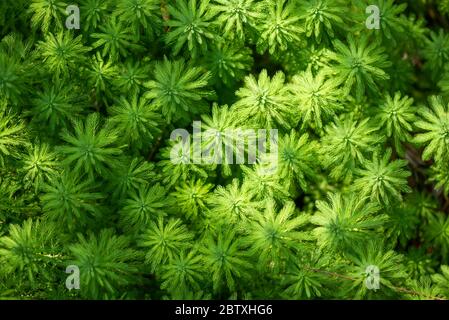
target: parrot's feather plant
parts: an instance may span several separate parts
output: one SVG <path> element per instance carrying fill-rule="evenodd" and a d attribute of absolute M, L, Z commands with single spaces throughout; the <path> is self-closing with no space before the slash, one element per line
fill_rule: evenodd
<path fill-rule="evenodd" d="M 449 0 L 79 0 L 74 3 L 63 0 L 0 0 L 0 299 L 449 299 Z M 67 285 L 77 274 L 67 274 L 68 267 L 79 269 L 79 290 Z"/>

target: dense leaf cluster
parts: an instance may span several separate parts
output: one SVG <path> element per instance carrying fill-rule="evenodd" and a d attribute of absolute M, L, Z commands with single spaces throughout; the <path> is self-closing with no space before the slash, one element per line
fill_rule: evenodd
<path fill-rule="evenodd" d="M 77 0 L 80 12 L 80 30 L 65 27 L 67 2 L 60 0 L 0 0 L 0 298 L 41 299 L 74 298 L 101 299 L 267 299 L 449 299 L 449 1 L 409 0 Z M 268 169 L 262 155 L 255 163 L 231 164 L 186 162 L 184 152 L 172 153 L 180 145 L 170 139 L 171 132 L 181 127 L 192 133 L 192 121 L 202 121 L 201 149 L 214 149 L 222 140 L 210 132 L 224 133 L 232 129 L 278 129 L 279 137 L 275 171 Z M 67 265 L 77 265 L 80 270 L 81 289 L 69 291 L 65 285 Z M 376 5 L 380 10 L 380 29 L 367 29 L 367 6 Z M 370 265 L 379 268 L 380 288 L 373 291 L 365 282 Z M 231 145 L 232 154 L 242 151 Z"/>

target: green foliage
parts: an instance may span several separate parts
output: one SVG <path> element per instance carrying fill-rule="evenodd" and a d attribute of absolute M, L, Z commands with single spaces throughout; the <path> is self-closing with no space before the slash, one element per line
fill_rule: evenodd
<path fill-rule="evenodd" d="M 412 248 L 407 252 L 406 261 L 406 266 L 407 274 L 411 275 L 413 279 L 418 279 L 424 277 L 428 274 L 432 274 L 435 273 L 434 262 L 431 258 L 430 254 L 425 252 L 425 248 Z"/>
<path fill-rule="evenodd" d="M 430 39 L 426 39 L 426 45 L 423 49 L 423 55 L 426 60 L 426 66 L 432 73 L 430 74 L 434 77 L 440 75 L 443 69 L 445 64 L 449 58 L 449 36 L 440 29 L 439 32 L 431 32 Z"/>
<path fill-rule="evenodd" d="M 449 180 L 448 176 L 449 170 L 449 166 L 446 164 L 435 164 L 431 166 L 430 171 L 430 178 L 429 180 L 435 183 L 435 189 L 440 190 L 447 196 L 449 193 Z"/>
<path fill-rule="evenodd" d="M 144 89 L 143 85 L 150 73 L 148 65 L 143 64 L 139 61 L 133 62 L 129 60 L 120 69 L 118 75 L 112 79 L 114 86 L 119 88 L 121 93 L 126 94 L 137 94 Z"/>
<path fill-rule="evenodd" d="M 299 23 L 299 17 L 294 13 L 295 11 L 294 3 L 287 0 L 275 0 L 273 1 L 266 1 L 262 2 L 263 14 L 262 18 L 263 23 L 258 24 L 260 31 L 259 38 L 257 41 L 257 48 L 260 53 L 268 50 L 270 54 L 274 54 L 278 50 L 285 51 L 290 47 L 300 42 L 300 35 L 303 31 Z"/>
<path fill-rule="evenodd" d="M 29 148 L 28 153 L 23 156 L 23 165 L 22 169 L 25 174 L 23 179 L 34 186 L 36 190 L 40 187 L 45 183 L 51 181 L 53 177 L 57 174 L 60 168 L 57 154 L 51 150 L 49 144 L 34 144 Z"/>
<path fill-rule="evenodd" d="M 346 45 L 340 40 L 336 40 L 334 44 L 336 52 L 331 56 L 336 65 L 330 71 L 334 75 L 336 80 L 342 83 L 345 95 L 353 93 L 357 99 L 361 99 L 366 92 L 371 93 L 377 93 L 381 82 L 389 79 L 389 75 L 383 70 L 391 66 L 391 62 L 389 61 L 384 49 L 375 42 L 370 42 L 367 36 L 363 35 L 359 38 L 354 38 L 352 35 L 347 38 L 348 45 Z"/>
<path fill-rule="evenodd" d="M 66 3 L 62 1 L 58 0 L 32 0 L 30 5 L 29 10 L 33 15 L 31 21 L 33 27 L 36 28 L 40 26 L 43 32 L 47 32 L 49 29 L 52 22 L 55 22 L 58 27 L 62 29 L 62 20 L 65 10 Z"/>
<path fill-rule="evenodd" d="M 404 160 L 396 160 L 390 163 L 391 149 L 388 149 L 380 160 L 378 156 L 378 151 L 374 152 L 372 161 L 365 161 L 362 169 L 354 170 L 357 176 L 352 187 L 353 191 L 361 195 L 362 197 L 369 196 L 372 202 L 382 204 L 388 206 L 392 203 L 402 201 L 401 192 L 410 192 L 411 190 L 407 183 L 407 178 L 411 174 L 404 168 L 408 163 Z"/>
<path fill-rule="evenodd" d="M 209 235 L 204 242 L 200 249 L 204 256 L 205 267 L 212 272 L 212 281 L 214 290 L 219 290 L 226 286 L 230 290 L 234 290 L 237 284 L 237 280 L 249 275 L 248 274 L 248 269 L 252 268 L 250 264 L 247 260 L 248 253 L 243 249 L 242 241 L 240 239 L 236 239 L 234 232 L 227 230 L 222 230 L 216 237 Z"/>
<path fill-rule="evenodd" d="M 216 17 L 218 25 L 223 26 L 223 33 L 225 37 L 228 37 L 234 40 L 236 38 L 241 40 L 245 40 L 245 31 L 250 27 L 254 27 L 257 20 L 261 18 L 261 14 L 256 7 L 256 1 L 252 0 L 215 0 L 211 6 L 211 11 L 219 15 Z"/>
<path fill-rule="evenodd" d="M 225 187 L 219 185 L 208 198 L 208 204 L 215 218 L 213 222 L 220 225 L 226 223 L 234 224 L 244 222 L 253 217 L 262 207 L 262 202 L 254 200 L 255 196 L 250 184 L 246 183 L 239 185 L 239 180 L 235 179 Z"/>
<path fill-rule="evenodd" d="M 61 129 L 66 127 L 82 113 L 83 109 L 82 101 L 74 88 L 67 84 L 62 83 L 57 85 L 45 85 L 43 91 L 38 94 L 36 98 L 32 101 L 33 105 L 29 113 L 36 125 L 47 125 L 53 134 Z"/>
<path fill-rule="evenodd" d="M 144 85 L 149 89 L 145 96 L 149 99 L 154 99 L 155 104 L 170 122 L 172 118 L 175 120 L 189 115 L 189 112 L 198 113 L 205 110 L 207 106 L 206 101 L 203 99 L 207 97 L 213 92 L 207 89 L 208 81 L 210 73 L 205 71 L 198 67 L 193 67 L 187 64 L 182 60 L 171 61 L 165 58 L 163 62 L 156 64 L 154 73 L 155 78 Z"/>
<path fill-rule="evenodd" d="M 268 75 L 267 70 L 262 70 L 257 79 L 252 75 L 245 78 L 245 85 L 236 92 L 236 96 L 240 99 L 234 104 L 233 108 L 240 122 L 244 122 L 248 125 L 258 125 L 268 129 L 279 126 L 283 128 L 290 128 L 292 124 L 292 114 L 291 99 L 287 88 L 284 84 L 285 80 L 285 75 L 281 72 L 277 72 L 271 79 Z"/>
<path fill-rule="evenodd" d="M 154 171 L 154 165 L 152 162 L 148 162 L 141 158 L 136 157 L 129 159 L 124 159 L 116 166 L 113 169 L 109 188 L 114 198 L 121 199 L 129 192 L 138 190 L 141 187 L 149 184 L 149 181 L 152 181 L 156 179 L 156 175 Z"/>
<path fill-rule="evenodd" d="M 375 134 L 376 128 L 369 123 L 368 119 L 359 121 L 349 118 L 341 119 L 337 118 L 334 123 L 329 124 L 325 129 L 325 134 L 321 141 L 322 145 L 320 150 L 322 155 L 322 161 L 325 166 L 331 168 L 330 176 L 337 179 L 342 179 L 346 180 L 351 178 L 355 169 L 359 164 L 364 163 L 368 155 L 372 153 L 376 145 L 383 140 L 382 136 Z"/>
<path fill-rule="evenodd" d="M 207 52 L 209 47 L 208 43 L 218 35 L 214 33 L 213 16 L 208 9 L 210 0 L 197 1 L 199 0 L 180 0 L 173 4 L 168 4 L 168 11 L 172 18 L 166 23 L 170 29 L 166 36 L 165 40 L 167 44 L 173 46 L 173 55 L 178 54 L 182 48 L 186 47 L 191 54 L 192 58 L 196 58 L 199 54 Z"/>
<path fill-rule="evenodd" d="M 430 109 L 427 108 L 419 110 L 420 119 L 415 124 L 418 128 L 425 132 L 419 134 L 415 136 L 415 141 L 420 144 L 427 143 L 427 144 L 423 153 L 423 159 L 426 160 L 433 156 L 437 162 L 443 161 L 448 154 L 449 124 L 449 113 L 447 105 L 439 98 L 434 96 L 430 98 Z"/>
<path fill-rule="evenodd" d="M 449 1 L 415 0 L 82 0 L 74 4 L 61 0 L 0 0 L 0 299 L 430 299 L 449 299 L 449 147 L 449 31 Z M 71 264 L 80 268 L 80 290 L 69 290 L 64 284 L 68 274 L 62 272 Z M 69 29 L 66 24 L 68 5 L 80 6 L 80 29 Z M 375 18 L 366 7 L 376 5 L 380 10 L 379 30 L 366 23 Z M 370 287 L 374 270 L 379 270 L 379 288 Z"/>
<path fill-rule="evenodd" d="M 153 39 L 158 30 L 159 26 L 161 23 L 161 15 L 160 10 L 161 0 L 125 0 L 118 3 L 115 13 L 119 18 L 122 21 L 131 26 L 134 34 L 138 34 L 144 30 L 147 36 L 151 39 Z"/>
<path fill-rule="evenodd" d="M 338 88 L 339 83 L 334 80 L 327 78 L 324 72 L 319 72 L 315 77 L 310 68 L 307 71 L 299 75 L 294 76 L 291 91 L 295 98 L 295 102 L 298 107 L 302 122 L 302 127 L 310 127 L 320 129 L 323 127 L 323 122 L 335 116 L 336 112 L 340 110 L 343 107 L 339 104 L 339 100 L 341 94 Z"/>
<path fill-rule="evenodd" d="M 273 201 L 268 201 L 265 212 L 258 212 L 248 224 L 248 237 L 245 239 L 250 247 L 249 254 L 258 255 L 258 260 L 262 269 L 268 267 L 277 271 L 279 264 L 292 255 L 292 251 L 297 248 L 300 241 L 308 238 L 306 234 L 297 230 L 308 221 L 308 217 L 305 215 L 296 216 L 295 212 L 294 203 L 288 202 L 280 211 L 276 210 L 275 205 Z"/>
<path fill-rule="evenodd" d="M 329 198 L 328 202 L 322 201 L 318 201 L 316 205 L 319 211 L 311 217 L 311 223 L 317 226 L 313 231 L 313 233 L 317 239 L 319 246 L 328 250 L 344 250 L 352 247 L 353 243 L 360 243 L 360 241 L 366 241 L 375 234 L 376 230 L 385 223 L 386 217 L 378 214 L 379 207 L 363 198 L 359 198 L 352 195 L 346 196 L 338 194 L 329 194 Z"/>
<path fill-rule="evenodd" d="M 187 155 L 192 154 L 192 147 L 188 148 L 184 143 L 180 142 L 181 143 L 169 143 L 171 144 L 161 150 L 161 156 L 162 160 L 157 163 L 160 173 L 163 184 L 165 184 L 167 188 L 170 188 L 177 184 L 181 181 L 185 181 L 192 177 L 207 179 L 208 174 L 204 168 L 198 164 L 195 164 L 187 160 Z"/>
<path fill-rule="evenodd" d="M 98 235 L 89 234 L 88 238 L 78 233 L 78 243 L 74 244 L 69 247 L 73 259 L 72 264 L 78 266 L 80 271 L 80 280 L 84 285 L 81 290 L 81 294 L 86 298 L 94 299 L 98 299 L 117 296 L 118 289 L 135 281 L 134 276 L 137 271 L 138 259 L 139 255 L 136 251 L 128 247 L 129 241 L 126 237 L 114 235 L 114 231 L 110 229 L 102 229 Z"/>
<path fill-rule="evenodd" d="M 394 297 L 397 293 L 394 287 L 407 276 L 401 267 L 403 258 L 392 250 L 390 250 L 384 246 L 380 242 L 372 241 L 365 246 L 354 246 L 354 252 L 347 255 L 347 258 L 354 263 L 347 272 L 353 279 L 352 283 L 348 286 L 348 290 L 352 291 L 355 290 L 354 298 L 359 299 L 369 295 L 378 295 L 383 294 L 388 297 Z M 378 270 L 382 270 L 382 275 L 380 278 L 379 291 L 375 290 L 369 290 L 365 283 L 367 270 L 368 266 L 377 266 Z"/>
<path fill-rule="evenodd" d="M 26 84 L 27 76 L 26 66 L 24 66 L 10 58 L 7 54 L 0 53 L 0 96 L 7 100 L 16 103 L 20 101 L 21 97 L 21 93 L 27 90 Z"/>
<path fill-rule="evenodd" d="M 334 38 L 335 32 L 345 28 L 342 4 L 339 0 L 311 0 L 302 2 L 299 6 L 302 13 L 301 20 L 304 20 L 304 26 L 307 37 L 314 37 L 317 43 L 321 43 L 322 39 L 329 39 Z"/>
<path fill-rule="evenodd" d="M 283 285 L 287 287 L 283 293 L 286 299 L 309 299 L 317 297 L 318 298 L 325 294 L 325 286 L 332 282 L 330 278 L 325 274 L 318 271 L 325 270 L 329 267 L 329 262 L 324 255 L 318 252 L 313 254 L 309 250 L 305 250 L 304 252 L 291 263 L 290 263 L 284 279 L 283 280 Z"/>
<path fill-rule="evenodd" d="M 141 187 L 136 191 L 130 191 L 128 197 L 125 201 L 121 210 L 122 225 L 126 228 L 143 229 L 156 217 L 165 215 L 165 206 L 167 205 L 166 196 L 166 191 L 159 184 L 151 187 L 147 186 L 145 188 Z"/>
<path fill-rule="evenodd" d="M 93 192 L 90 181 L 80 181 L 77 177 L 66 172 L 59 177 L 52 179 L 49 183 L 42 186 L 44 192 L 41 197 L 43 204 L 43 211 L 49 219 L 58 221 L 64 227 L 72 230 L 78 225 L 86 224 L 89 216 L 97 216 L 100 212 L 97 200 L 103 197 L 99 192 Z"/>
<path fill-rule="evenodd" d="M 54 240 L 55 232 L 53 225 L 38 220 L 34 221 L 28 218 L 21 226 L 14 224 L 10 226 L 9 234 L 0 238 L 0 260 L 2 264 L 1 270 L 3 275 L 9 275 L 26 278 L 34 285 L 41 277 L 48 279 L 52 277 L 51 271 L 55 272 L 55 270 L 50 270 L 58 258 L 57 254 L 58 250 L 57 244 Z"/>
<path fill-rule="evenodd" d="M 187 253 L 183 251 L 172 259 L 168 264 L 163 267 L 162 276 L 161 275 L 162 281 L 161 288 L 166 289 L 176 295 L 193 291 L 194 290 L 200 290 L 200 284 L 204 279 L 204 267 L 202 263 L 202 256 L 196 251 L 192 250 Z"/>
<path fill-rule="evenodd" d="M 176 192 L 173 193 L 173 196 L 177 204 L 181 211 L 185 213 L 186 217 L 195 219 L 201 211 L 206 209 L 206 203 L 209 192 L 213 186 L 205 183 L 201 180 L 192 180 L 187 183 L 185 182 L 179 184 L 176 188 Z"/>
<path fill-rule="evenodd" d="M 241 147 L 237 145 L 237 141 L 244 138 L 239 135 L 239 133 L 234 130 L 238 130 L 237 121 L 232 111 L 228 107 L 227 105 L 220 107 L 216 103 L 212 107 L 212 112 L 211 116 L 207 115 L 203 115 L 202 118 L 201 127 L 205 129 L 201 131 L 201 148 L 202 157 L 205 158 L 205 162 L 210 163 L 213 168 L 217 163 L 221 165 L 223 175 L 230 175 L 231 173 L 230 165 L 227 164 L 227 156 L 228 158 L 230 153 L 234 158 L 238 154 L 246 151 L 246 147 Z M 247 139 L 253 141 L 257 138 L 255 133 L 250 133 Z M 196 157 L 195 150 L 193 156 Z"/>
<path fill-rule="evenodd" d="M 244 172 L 245 176 L 244 183 L 250 185 L 253 191 L 256 195 L 256 200 L 265 200 L 271 198 L 278 200 L 284 200 L 288 198 L 289 192 L 287 188 L 281 183 L 280 178 L 277 174 L 268 168 L 268 169 L 263 165 L 258 164 L 251 168 L 246 167 L 242 168 Z"/>
<path fill-rule="evenodd" d="M 74 171 L 81 173 L 87 173 L 91 178 L 95 172 L 104 176 L 117 160 L 113 157 L 122 154 L 121 146 L 117 146 L 118 138 L 118 131 L 110 126 L 100 127 L 100 116 L 96 113 L 92 113 L 86 119 L 85 124 L 78 119 L 73 124 L 75 133 L 74 135 L 66 131 L 61 134 L 62 139 L 68 144 L 59 147 L 58 149 L 65 157 L 64 164 L 70 165 L 74 164 Z"/>
<path fill-rule="evenodd" d="M 413 300 L 429 300 L 430 298 L 434 298 L 442 301 L 443 297 L 441 291 L 438 287 L 433 285 L 432 280 L 428 277 L 426 277 L 418 280 L 413 279 L 408 282 L 412 293 L 409 294 L 409 298 Z"/>
<path fill-rule="evenodd" d="M 101 51 L 103 57 L 108 57 L 112 60 L 116 60 L 120 57 L 125 57 L 129 54 L 129 50 L 138 48 L 138 45 L 132 44 L 133 38 L 130 27 L 125 27 L 119 22 L 115 18 L 111 18 L 106 22 L 104 26 L 100 26 L 101 32 L 92 34 L 91 37 L 97 39 L 99 39 L 92 44 L 95 49 L 100 47 L 104 50 Z"/>
<path fill-rule="evenodd" d="M 436 283 L 437 288 L 446 296 L 447 296 L 449 289 L 449 268 L 447 265 L 443 265 L 442 264 L 441 269 L 442 274 L 435 274 L 432 276 L 432 280 Z"/>
<path fill-rule="evenodd" d="M 449 248 L 449 220 L 446 216 L 441 213 L 437 213 L 429 219 L 429 223 L 425 230 L 425 238 L 431 243 L 437 247 L 440 248 L 443 261 L 447 262 L 449 258 L 447 251 Z"/>
<path fill-rule="evenodd" d="M 278 153 L 278 159 L 275 159 L 277 168 L 276 173 L 287 187 L 298 186 L 304 190 L 307 190 L 307 182 L 314 179 L 316 175 L 314 171 L 314 163 L 316 155 L 316 146 L 313 142 L 309 142 L 309 137 L 307 133 L 299 137 L 296 131 L 292 130 L 290 133 L 284 136 L 279 140 Z"/>
<path fill-rule="evenodd" d="M 360 17 L 360 29 L 365 27 L 366 14 L 365 13 L 366 8 L 370 5 L 376 5 L 379 9 L 379 13 L 381 17 L 380 22 L 380 29 L 373 29 L 372 32 L 375 32 L 376 36 L 380 36 L 385 42 L 397 45 L 398 38 L 406 36 L 404 34 L 409 26 L 407 20 L 403 14 L 407 7 L 407 4 L 403 3 L 399 4 L 392 0 L 376 0 L 372 1 L 366 0 L 357 0 L 357 6 L 361 12 Z"/>
<path fill-rule="evenodd" d="M 85 17 L 84 22 L 82 25 L 82 30 L 88 30 L 97 29 L 101 22 L 104 22 L 105 16 L 108 12 L 108 8 L 111 2 L 107 0 L 106 1 L 102 0 L 84 0 L 80 2 L 80 12 L 82 12 Z"/>
<path fill-rule="evenodd" d="M 97 52 L 95 56 L 90 60 L 88 69 L 86 70 L 89 85 L 95 88 L 95 92 L 98 98 L 103 92 L 108 96 L 110 96 L 110 84 L 117 74 L 117 69 L 110 60 L 106 61 L 101 57 L 100 53 Z M 107 104 L 107 100 L 103 99 L 103 103 Z"/>
<path fill-rule="evenodd" d="M 411 133 L 413 129 L 413 124 L 416 119 L 416 109 L 413 105 L 413 99 L 406 96 L 402 97 L 400 92 L 396 92 L 394 97 L 387 95 L 385 100 L 379 108 L 379 112 L 376 116 L 376 123 L 378 123 L 381 129 L 386 135 L 388 138 L 392 139 L 396 150 L 402 154 L 404 153 L 404 149 L 402 143 L 412 141 Z"/>
<path fill-rule="evenodd" d="M 90 49 L 82 45 L 82 36 L 73 37 L 72 33 L 68 32 L 64 32 L 60 31 L 55 35 L 51 33 L 45 36 L 45 41 L 39 41 L 38 46 L 39 53 L 46 66 L 50 72 L 54 73 L 57 78 L 59 75 L 68 76 L 68 72 L 77 70 L 83 62 L 83 54 L 89 51 Z"/>
<path fill-rule="evenodd" d="M 170 219 L 166 223 L 163 218 L 154 219 L 154 220 L 147 228 L 143 234 L 140 244 L 143 247 L 148 249 L 145 256 L 145 260 L 152 270 L 155 270 L 165 264 L 165 262 L 170 261 L 173 257 L 181 252 L 192 238 L 192 234 L 187 229 L 180 219 Z"/>
<path fill-rule="evenodd" d="M 419 224 L 419 218 L 411 207 L 404 205 L 393 207 L 387 211 L 389 219 L 389 226 L 388 230 L 390 234 L 392 242 L 396 243 L 395 240 L 405 247 L 408 239 L 413 238 L 416 233 L 417 227 L 418 222 Z"/>
<path fill-rule="evenodd" d="M 110 110 L 112 125 L 121 133 L 123 141 L 128 145 L 138 148 L 148 147 L 156 134 L 160 132 L 158 125 L 162 122 L 159 114 L 155 112 L 154 107 L 149 104 L 144 98 L 139 99 L 135 94 L 130 101 L 122 97 L 117 105 L 112 107 Z"/>
<path fill-rule="evenodd" d="M 16 117 L 7 106 L 5 103 L 0 106 L 0 165 L 4 166 L 4 157 L 18 155 L 21 146 L 28 143 L 26 132 L 26 127 L 24 122 Z"/>
<path fill-rule="evenodd" d="M 248 48 L 224 44 L 221 42 L 215 46 L 205 58 L 205 62 L 207 69 L 211 71 L 213 80 L 219 83 L 222 82 L 228 86 L 234 85 L 237 81 L 241 80 L 250 68 L 253 62 L 251 52 Z"/>

